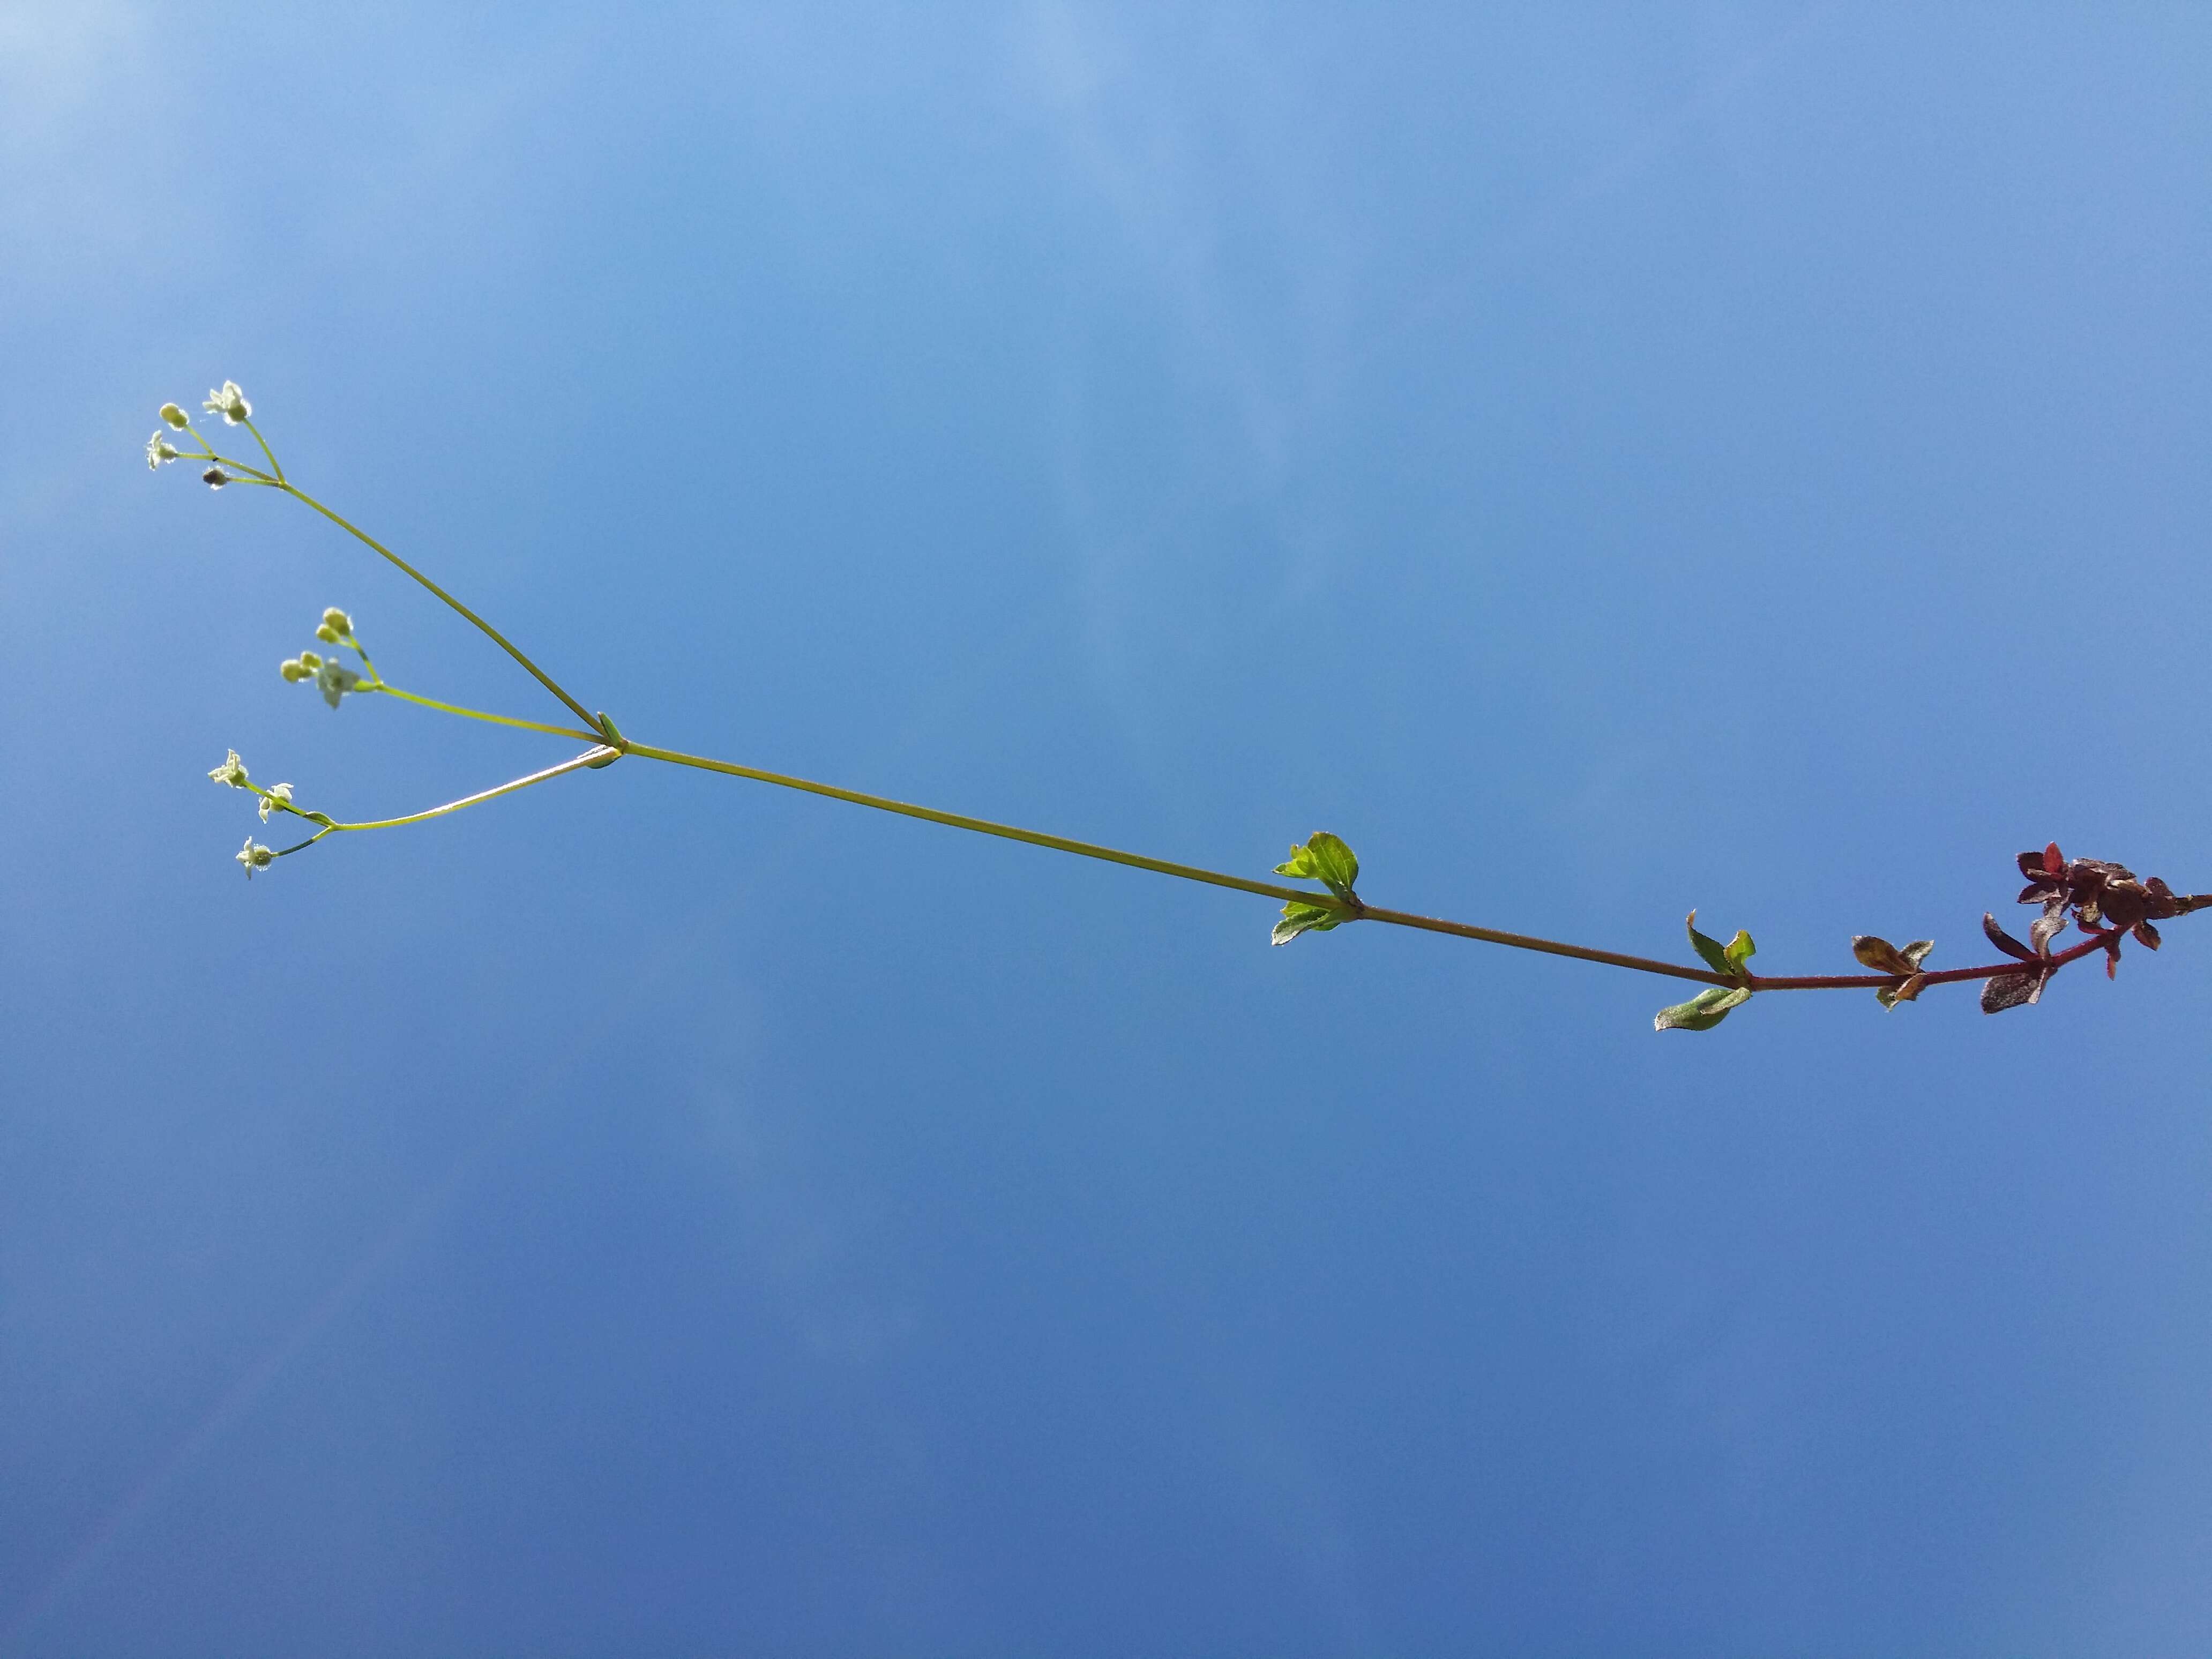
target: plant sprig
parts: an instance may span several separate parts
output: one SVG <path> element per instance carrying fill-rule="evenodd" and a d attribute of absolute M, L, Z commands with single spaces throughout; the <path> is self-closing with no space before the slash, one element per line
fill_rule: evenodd
<path fill-rule="evenodd" d="M 418 812 L 372 821 L 344 822 L 294 804 L 291 784 L 255 785 L 234 750 L 210 777 L 255 795 L 262 821 L 286 813 L 317 826 L 305 840 L 276 851 L 249 837 L 236 858 L 249 876 L 334 834 L 396 828 L 433 820 L 578 770 L 604 769 L 629 756 L 789 788 L 957 829 L 1282 901 L 1273 945 L 1361 921 L 1385 923 L 1700 983 L 1706 988 L 1655 1016 L 1656 1030 L 1710 1030 L 1759 993 L 1869 988 L 1886 1010 L 1917 1000 L 1929 986 L 1980 981 L 1985 1013 L 2033 1005 L 2064 966 L 2102 951 L 2109 978 L 2115 974 L 2125 936 L 2154 951 L 2162 942 L 2155 923 L 2212 905 L 2212 894 L 2185 896 L 2108 860 L 2065 860 L 2056 842 L 2017 857 L 2027 883 L 2018 901 L 2043 907 L 2025 945 L 1984 913 L 1984 931 L 2005 959 L 1980 966 L 1932 970 L 1924 966 L 1935 946 L 1925 939 L 1899 947 L 1873 934 L 1853 937 L 1853 955 L 1871 974 L 1760 976 L 1747 968 L 1757 947 L 1741 928 L 1726 945 L 1697 930 L 1694 909 L 1685 925 L 1698 967 L 1369 905 L 1356 890 L 1360 863 L 1346 842 L 1325 830 L 1308 836 L 1273 873 L 1319 888 L 1262 881 L 634 741 L 603 711 L 592 711 L 493 626 L 401 556 L 291 482 L 252 417 L 252 407 L 236 382 L 226 380 L 202 405 L 228 426 L 245 428 L 260 452 L 260 465 L 220 453 L 177 404 L 164 404 L 145 455 L 153 470 L 180 459 L 205 464 L 201 480 L 218 491 L 234 483 L 271 489 L 309 507 L 397 568 L 498 645 L 582 723 L 571 727 L 471 708 L 404 690 L 385 680 L 356 636 L 350 615 L 334 606 L 324 611 L 314 635 L 328 653 L 308 648 L 279 665 L 287 683 L 313 683 L 333 710 L 349 696 L 383 695 L 448 715 L 580 740 L 590 746 L 561 763 Z M 2088 937 L 2062 951 L 2052 948 L 2069 923 Z M 188 435 L 198 448 L 179 449 L 170 434 Z M 357 671 L 337 660 L 340 649 L 359 659 Z"/>

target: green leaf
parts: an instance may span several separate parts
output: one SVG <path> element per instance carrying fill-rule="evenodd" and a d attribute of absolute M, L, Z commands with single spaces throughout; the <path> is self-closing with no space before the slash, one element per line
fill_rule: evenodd
<path fill-rule="evenodd" d="M 1305 847 L 1316 875 L 1340 898 L 1352 900 L 1358 871 L 1358 860 L 1346 842 L 1332 833 L 1323 831 L 1313 833 Z"/>
<path fill-rule="evenodd" d="M 1717 941 L 1700 933 L 1694 926 L 1696 912 L 1693 908 L 1685 921 L 1690 941 L 1698 955 L 1715 972 L 1733 976 L 1739 971 L 1726 949 Z M 1738 935 L 1747 942 L 1748 935 Z"/>
<path fill-rule="evenodd" d="M 1742 964 L 1755 953 L 1756 947 L 1748 932 L 1739 929 L 1725 949 L 1725 956 L 1733 970 L 1739 973 L 1747 971 Z"/>
<path fill-rule="evenodd" d="M 1340 925 L 1347 919 L 1344 912 L 1333 907 L 1291 901 L 1284 905 L 1281 920 L 1274 925 L 1270 943 L 1278 946 L 1286 944 L 1304 933 L 1326 931 Z"/>
<path fill-rule="evenodd" d="M 1753 993 L 1746 987 L 1726 988 L 1717 987 L 1708 988 L 1686 1002 L 1662 1010 L 1655 1018 L 1655 1030 L 1662 1031 L 1670 1030 L 1707 1030 L 1720 1024 L 1730 1011 L 1749 1000 Z"/>
<path fill-rule="evenodd" d="M 1316 831 L 1305 844 L 1293 846 L 1289 860 L 1275 867 L 1275 872 L 1300 878 L 1321 881 L 1339 897 L 1352 901 L 1358 869 L 1358 859 L 1347 844 L 1332 833 Z"/>

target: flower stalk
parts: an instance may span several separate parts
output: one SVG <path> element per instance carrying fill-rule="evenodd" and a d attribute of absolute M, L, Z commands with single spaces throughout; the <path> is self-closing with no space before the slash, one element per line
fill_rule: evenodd
<path fill-rule="evenodd" d="M 349 614 L 330 607 L 314 630 L 319 644 L 352 651 L 362 665 L 357 672 L 312 648 L 279 665 L 288 683 L 313 682 L 333 710 L 349 696 L 380 695 L 448 715 L 585 742 L 592 746 L 559 763 L 420 812 L 351 823 L 295 805 L 289 783 L 262 788 L 233 751 L 210 777 L 256 795 L 261 819 L 287 812 L 318 826 L 306 840 L 276 852 L 248 840 L 236 858 L 249 876 L 332 835 L 423 823 L 581 769 L 603 769 L 626 755 L 786 788 L 977 834 L 1282 902 L 1274 944 L 1360 921 L 1396 926 L 1696 983 L 1707 988 L 1656 1017 L 1658 1030 L 1708 1030 L 1756 994 L 1789 991 L 1870 989 L 1892 1011 L 1935 986 L 1980 981 L 1985 1012 L 2037 1003 L 2051 979 L 2067 965 L 2101 951 L 2111 975 L 2126 936 L 2154 951 L 2162 943 L 2155 922 L 2212 906 L 2212 895 L 2180 896 L 2156 877 L 2143 881 L 2109 860 L 2065 860 L 2055 843 L 2018 858 L 2028 884 L 2019 901 L 2043 907 L 2025 945 L 1984 915 L 1984 929 L 2004 959 L 1978 966 L 1930 969 L 1923 965 L 1934 945 L 1923 939 L 1900 949 L 1873 935 L 1855 938 L 1852 951 L 1870 973 L 1795 975 L 1753 974 L 1747 965 L 1756 946 L 1743 930 L 1725 945 L 1698 932 L 1692 911 L 1686 928 L 1700 965 L 1680 963 L 1368 904 L 1358 894 L 1358 860 L 1339 836 L 1317 831 L 1273 872 L 1316 887 L 1261 880 L 632 740 L 603 712 L 594 713 L 482 617 L 404 559 L 291 481 L 252 418 L 252 407 L 235 382 L 225 381 L 203 407 L 253 436 L 263 465 L 218 453 L 175 404 L 164 404 L 145 457 L 153 470 L 180 458 L 205 464 L 207 483 L 270 488 L 299 501 L 403 572 L 492 641 L 581 721 L 580 728 L 463 707 L 402 689 L 384 680 L 356 635 Z M 2069 922 L 2087 937 L 2062 951 L 2052 945 Z M 171 433 L 196 441 L 198 449 L 178 447 Z"/>

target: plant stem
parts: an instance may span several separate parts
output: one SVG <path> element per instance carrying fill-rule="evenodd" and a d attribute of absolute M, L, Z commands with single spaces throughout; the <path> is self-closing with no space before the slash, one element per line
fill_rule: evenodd
<path fill-rule="evenodd" d="M 276 485 L 343 529 L 420 584 L 496 643 L 598 734 L 593 716 L 581 704 L 495 629 L 418 570 L 353 524 L 296 486 L 283 481 Z"/>
<path fill-rule="evenodd" d="M 1285 900 L 1329 907 L 1340 903 L 1328 894 L 1255 880 L 964 815 L 956 814 L 789 775 L 631 742 L 625 748 L 629 754 L 752 780 L 957 828 L 1202 883 Z"/>
<path fill-rule="evenodd" d="M 358 691 L 384 693 L 429 708 L 477 720 L 597 743 L 601 741 L 600 732 L 553 726 L 461 707 L 411 693 L 380 679 L 356 688 Z"/>
<path fill-rule="evenodd" d="M 386 829 L 428 821 L 592 764 L 616 752 L 601 744 L 580 755 L 538 772 L 418 813 L 388 820 L 358 823 L 330 823 L 325 831 L 348 832 Z"/>
<path fill-rule="evenodd" d="M 488 623 L 383 544 L 286 479 L 259 432 L 246 422 L 277 476 L 215 456 L 203 438 L 206 457 L 255 476 L 240 481 L 266 483 L 301 501 L 388 561 L 489 637 L 583 720 L 588 731 L 560 727 L 441 702 L 375 680 L 363 688 L 461 717 L 592 742 L 593 749 L 552 768 L 415 815 L 371 823 L 328 824 L 301 848 L 329 833 L 398 827 L 439 817 L 578 769 L 603 765 L 622 753 L 758 781 L 937 823 L 1191 881 L 1340 912 L 1344 921 L 1371 921 L 1705 984 L 1753 990 L 1878 989 L 1903 984 L 1905 976 L 1882 974 L 1800 976 L 1728 975 L 1705 969 L 1371 906 L 1323 892 L 1264 882 L 738 764 L 624 740 L 604 743 L 614 732 Z M 2112 944 L 2123 930 L 2106 930 L 2065 951 L 2029 963 L 2016 960 L 1924 974 L 1926 985 L 1966 981 L 2015 973 L 2051 972 Z"/>

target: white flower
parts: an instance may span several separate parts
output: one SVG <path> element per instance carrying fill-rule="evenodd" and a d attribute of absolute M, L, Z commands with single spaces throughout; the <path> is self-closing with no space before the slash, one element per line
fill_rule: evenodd
<path fill-rule="evenodd" d="M 353 690 L 359 681 L 360 675 L 334 661 L 325 661 L 317 675 L 317 682 L 326 703 L 334 709 L 338 707 L 343 695 Z"/>
<path fill-rule="evenodd" d="M 275 854 L 267 846 L 255 843 L 250 835 L 240 853 L 234 856 L 243 866 L 249 881 L 255 870 L 266 868 L 272 863 Z"/>
<path fill-rule="evenodd" d="M 161 433 L 158 432 L 149 439 L 146 452 L 149 469 L 158 470 L 159 465 L 179 458 L 180 452 L 167 441 Z"/>
<path fill-rule="evenodd" d="M 247 787 L 247 771 L 237 752 L 234 750 L 228 751 L 226 761 L 217 768 L 211 769 L 208 775 L 215 781 L 237 787 Z"/>
<path fill-rule="evenodd" d="M 289 805 L 292 799 L 293 787 L 289 783 L 279 783 L 270 787 L 260 801 L 259 810 L 261 820 L 266 823 L 278 801 Z"/>
<path fill-rule="evenodd" d="M 250 416 L 251 406 L 235 381 L 226 380 L 221 388 L 210 391 L 208 399 L 204 403 L 204 409 L 209 412 L 221 415 L 228 424 L 238 424 Z"/>

